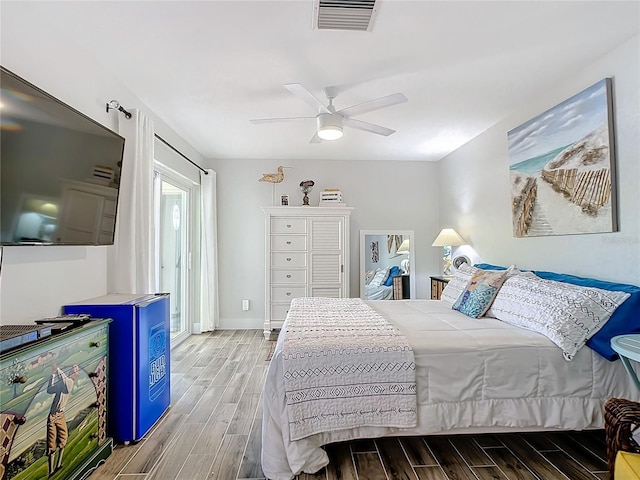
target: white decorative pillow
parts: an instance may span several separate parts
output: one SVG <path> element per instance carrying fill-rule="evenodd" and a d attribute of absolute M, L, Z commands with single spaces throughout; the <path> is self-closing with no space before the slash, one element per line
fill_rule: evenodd
<path fill-rule="evenodd" d="M 613 313 L 631 294 L 620 291 L 611 291 L 542 279 L 529 272 L 525 272 L 508 278 L 501 287 L 491 307 L 492 311 L 497 318 L 507 323 L 543 334 L 560 347 L 566 360 L 572 360 L 576 353 L 607 321 Z"/>
<path fill-rule="evenodd" d="M 507 274 L 507 278 L 511 277 L 511 276 L 520 274 L 523 272 L 517 268 L 516 265 L 512 264 L 506 270 Z M 495 318 L 497 318 L 493 312 L 492 307 L 491 307 L 485 312 L 484 317 Z"/>
<path fill-rule="evenodd" d="M 453 305 L 460 295 L 465 289 L 474 273 L 480 271 L 480 269 L 463 263 L 455 272 L 454 274 L 443 290 L 441 296 L 441 300 Z"/>
<path fill-rule="evenodd" d="M 369 285 L 373 279 L 376 273 L 376 270 L 371 270 L 366 272 L 365 273 L 365 285 Z"/>
<path fill-rule="evenodd" d="M 378 286 L 382 285 L 388 275 L 388 269 L 382 269 L 378 268 L 373 278 L 370 283 L 371 286 Z"/>

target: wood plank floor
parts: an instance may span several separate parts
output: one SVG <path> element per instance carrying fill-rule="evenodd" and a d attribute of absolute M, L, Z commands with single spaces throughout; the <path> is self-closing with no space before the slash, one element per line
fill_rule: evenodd
<path fill-rule="evenodd" d="M 266 358 L 273 343 L 264 339 L 261 330 L 226 331 L 192 336 L 172 351 L 172 406 L 149 434 L 137 444 L 116 447 L 113 454 L 90 476 L 89 480 L 230 480 L 265 479 L 260 466 L 261 422 L 262 411 L 261 392 L 268 364 Z M 409 437 L 354 441 L 326 446 L 331 461 L 329 466 L 316 474 L 300 474 L 297 480 L 476 480 L 495 479 L 524 480 L 566 480 L 607 479 L 604 430 L 585 432 Z"/>

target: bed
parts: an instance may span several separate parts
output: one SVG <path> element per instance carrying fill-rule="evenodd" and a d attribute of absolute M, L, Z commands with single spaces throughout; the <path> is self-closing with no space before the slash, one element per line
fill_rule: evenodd
<path fill-rule="evenodd" d="M 370 285 L 365 285 L 365 291 L 364 298 L 370 300 L 393 300 L 393 286 L 379 285 Z"/>
<path fill-rule="evenodd" d="M 374 438 L 386 436 L 521 431 L 562 430 L 604 428 L 603 405 L 612 396 L 640 400 L 640 396 L 621 363 L 607 360 L 590 348 L 581 348 L 568 359 L 561 348 L 545 335 L 495 318 L 472 318 L 453 309 L 450 303 L 439 300 L 367 301 L 350 298 L 352 302 L 361 302 L 385 319 L 407 339 L 412 349 L 415 363 L 416 423 L 408 427 L 374 426 L 363 425 L 346 428 L 332 428 L 292 440 L 288 400 L 283 370 L 283 349 L 287 340 L 288 318 L 281 331 L 268 371 L 263 394 L 263 424 L 262 465 L 265 475 L 272 480 L 289 480 L 300 472 L 315 473 L 329 462 L 321 445 L 359 438 Z"/>
<path fill-rule="evenodd" d="M 393 277 L 400 275 L 403 273 L 399 266 L 389 266 L 389 267 L 372 270 L 365 273 L 364 298 L 370 300 L 389 300 L 393 299 Z"/>

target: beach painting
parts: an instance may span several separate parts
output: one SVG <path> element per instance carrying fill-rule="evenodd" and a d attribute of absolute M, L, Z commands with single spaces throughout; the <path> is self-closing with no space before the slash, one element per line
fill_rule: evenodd
<path fill-rule="evenodd" d="M 508 152 L 510 168 L 511 191 L 514 237 L 525 237 L 613 232 L 617 230 L 615 179 L 615 165 L 611 78 L 606 78 L 508 132 Z"/>

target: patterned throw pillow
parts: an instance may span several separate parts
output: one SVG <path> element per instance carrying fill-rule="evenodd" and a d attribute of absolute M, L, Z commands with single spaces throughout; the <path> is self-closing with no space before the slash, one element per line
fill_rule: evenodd
<path fill-rule="evenodd" d="M 377 269 L 377 270 L 373 278 L 370 283 L 371 286 L 381 286 L 388 276 L 388 269 Z"/>
<path fill-rule="evenodd" d="M 452 305 L 454 304 L 462 292 L 466 287 L 473 274 L 481 270 L 463 263 L 455 272 L 453 276 L 442 291 L 441 300 Z"/>
<path fill-rule="evenodd" d="M 507 277 L 507 271 L 494 271 L 482 270 L 473 274 L 468 284 L 464 290 L 453 305 L 452 308 L 459 311 L 472 318 L 479 318 L 488 310 L 501 287 Z"/>
<path fill-rule="evenodd" d="M 547 337 L 562 349 L 565 360 L 571 360 L 588 339 L 600 330 L 614 312 L 631 295 L 625 292 L 605 290 L 592 287 L 585 287 L 557 281 L 541 279 L 532 273 L 524 273 L 509 278 L 501 288 L 492 306 L 492 310 L 497 318 L 507 323 L 541 333 Z"/>

